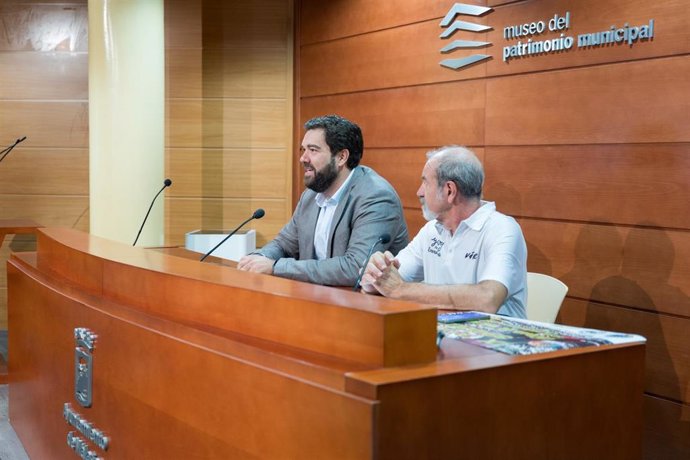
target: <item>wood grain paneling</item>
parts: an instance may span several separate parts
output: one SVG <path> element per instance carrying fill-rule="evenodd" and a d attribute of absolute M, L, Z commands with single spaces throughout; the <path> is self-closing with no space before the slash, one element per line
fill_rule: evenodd
<path fill-rule="evenodd" d="M 14 100 L 29 99 L 57 99 L 61 100 L 84 99 L 88 98 L 88 55 L 84 53 L 42 53 L 28 52 L 6 53 L 0 52 L 0 66 L 3 70 L 0 88 L 0 99 L 10 99 Z"/>
<path fill-rule="evenodd" d="M 288 65 L 286 52 L 284 48 L 253 49 L 249 48 L 223 48 L 214 49 L 168 49 L 166 56 L 167 77 L 166 91 L 169 96 L 177 98 L 224 97 L 259 98 L 286 98 L 288 81 L 286 75 Z M 209 67 L 216 68 L 214 72 L 208 72 Z"/>
<path fill-rule="evenodd" d="M 416 192 L 420 184 L 421 172 L 426 160 L 426 152 L 431 149 L 424 148 L 412 149 L 365 149 L 361 164 L 369 166 L 392 184 L 398 194 L 404 207 L 414 208 L 419 206 L 419 201 Z M 368 142 L 365 137 L 365 147 Z"/>
<path fill-rule="evenodd" d="M 4 2 L 0 7 L 0 15 L 3 19 L 0 23 L 0 51 L 81 52 L 86 52 L 88 48 L 88 24 L 86 0 L 66 2 L 54 1 L 42 1 Z"/>
<path fill-rule="evenodd" d="M 590 367 L 590 362 L 568 360 L 568 366 L 562 365 L 540 376 L 538 367 L 526 366 L 509 377 L 499 375 L 496 369 L 486 368 L 473 372 L 473 379 L 452 380 L 448 377 L 431 381 L 426 389 L 412 379 L 408 380 L 405 394 L 393 385 L 380 385 L 377 395 L 381 400 L 382 433 L 379 443 L 382 447 L 399 445 L 402 439 L 413 445 L 423 445 L 431 437 L 436 441 L 420 454 L 392 456 L 385 458 L 428 459 L 452 458 L 483 459 L 547 459 L 555 457 L 563 460 L 600 459 L 615 457 L 622 459 L 638 459 L 642 441 L 627 430 L 642 431 L 642 404 L 641 385 L 633 390 L 631 386 L 642 381 L 641 375 L 618 378 L 622 370 L 620 356 L 607 361 L 606 367 L 597 371 Z M 605 401 L 615 401 L 634 413 L 627 416 L 604 409 L 596 409 Z M 620 428 L 616 421 L 603 425 L 602 414 L 623 418 L 634 424 L 634 428 Z M 584 424 L 594 430 L 577 437 L 579 417 L 585 418 Z M 604 383 L 599 390 L 581 391 L 580 386 L 597 382 Z M 540 389 L 539 401 L 530 401 L 523 397 L 536 388 Z M 490 438 L 478 445 L 471 442 L 485 435 L 491 433 Z M 509 382 L 510 391 L 500 391 L 496 386 Z M 491 401 L 491 409 L 478 407 L 487 400 Z M 433 414 L 428 423 L 417 423 L 429 414 Z M 523 432 L 516 430 L 510 423 L 528 428 Z M 451 427 L 449 436 L 442 436 L 445 427 Z M 631 444 L 612 441 L 629 438 Z M 564 396 L 556 394 L 559 388 L 565 388 Z M 487 429 L 476 424 L 489 422 Z M 462 455 L 458 455 L 458 445 L 462 445 Z M 450 451 L 442 452 L 445 446 L 452 446 Z M 563 416 L 550 416 L 561 411 Z M 583 446 L 591 443 L 591 450 Z M 534 406 L 543 404 L 543 410 Z M 563 433 L 555 433 L 559 429 L 564 429 Z M 458 414 L 462 414 L 462 420 L 458 420 Z"/>
<path fill-rule="evenodd" d="M 166 48 L 192 47 L 197 48 L 238 46 L 243 48 L 249 45 L 257 47 L 282 47 L 287 49 L 287 43 L 291 30 L 292 4 L 283 0 L 264 0 L 260 1 L 244 0 L 228 2 L 217 0 L 205 0 L 194 2 L 183 0 L 165 0 L 165 10 Z"/>
<path fill-rule="evenodd" d="M 617 0 L 569 2 L 562 0 L 492 0 L 481 3 L 495 8 L 480 18 L 457 18 L 492 26 L 485 38 L 493 44 L 482 50 L 493 57 L 484 64 L 448 74 L 428 64 L 439 48 L 440 21 L 452 4 L 413 0 L 402 5 L 358 0 L 351 2 L 322 2 L 303 0 L 300 10 L 300 77 L 299 121 L 326 113 L 339 113 L 362 125 L 366 149 L 363 163 L 373 167 L 396 187 L 405 206 L 404 212 L 412 236 L 424 223 L 415 195 L 424 158 L 415 157 L 427 148 L 448 144 L 464 144 L 483 150 L 486 173 L 485 199 L 495 200 L 499 211 L 518 217 L 528 244 L 528 269 L 560 277 L 570 288 L 568 302 L 598 305 L 597 316 L 605 325 L 636 328 L 654 337 L 647 373 L 657 392 L 669 398 L 687 398 L 689 371 L 676 372 L 679 365 L 689 370 L 687 342 L 682 336 L 690 320 L 690 191 L 689 134 L 685 125 L 690 106 L 687 80 L 690 48 L 687 5 L 683 0 L 655 2 Z M 547 21 L 570 10 L 569 35 L 602 31 L 615 27 L 643 25 L 655 19 L 655 39 L 642 42 L 586 48 L 502 61 L 503 47 L 519 40 L 504 40 L 503 27 L 541 19 Z M 688 406 L 656 398 L 647 414 L 644 459 L 688 457 L 687 424 Z M 549 32 L 530 38 L 541 41 L 561 34 Z M 342 20 L 353 23 L 348 27 L 331 27 Z M 664 362 L 665 350 L 673 355 Z M 482 71 L 486 77 L 468 75 Z"/>
<path fill-rule="evenodd" d="M 645 433 L 643 448 L 644 452 L 644 458 L 653 459 L 685 459 L 690 457 L 690 404 L 680 404 L 651 396 L 645 394 L 644 403 Z"/>
<path fill-rule="evenodd" d="M 528 2 L 517 2 L 497 8 L 486 16 L 486 22 L 493 27 L 486 39 L 495 45 L 487 50 L 493 57 L 486 65 L 488 75 L 502 75 L 635 60 L 682 54 L 687 53 L 689 40 L 687 2 L 683 0 L 673 0 L 661 2 L 650 2 L 643 0 L 582 0 L 575 2 L 564 0 L 544 0 Z M 632 46 L 623 43 L 587 48 L 577 48 L 578 35 L 606 31 L 612 27 L 621 28 L 626 24 L 635 27 L 648 24 L 652 18 L 655 22 L 655 31 L 653 41 L 636 41 Z M 534 42 L 559 38 L 561 33 L 574 38 L 574 45 L 570 50 L 511 59 L 507 63 L 503 61 L 503 47 L 526 43 L 529 38 Z M 505 27 L 542 20 L 547 24 L 546 32 L 537 35 L 507 40 L 503 36 Z M 548 21 L 556 15 L 563 16 L 570 11 L 570 29 L 549 32 Z M 656 71 L 662 72 L 663 64 Z"/>
<path fill-rule="evenodd" d="M 50 195 L 0 195 L 0 216 L 7 217 L 28 217 L 34 219 L 41 219 L 40 224 L 71 227 L 84 231 L 88 231 L 89 222 L 88 209 L 88 197 L 77 197 Z M 8 235 L 0 245 L 0 330 L 8 330 L 7 309 L 6 263 L 11 252 L 35 251 L 36 245 L 34 235 Z"/>
<path fill-rule="evenodd" d="M 687 402 L 690 398 L 690 339 L 687 334 L 690 323 L 690 319 L 649 313 L 567 298 L 560 311 L 558 321 L 566 324 L 640 334 L 647 338 L 646 357 L 645 409 L 644 426 L 644 458 L 684 459 L 690 451 L 690 406 Z"/>
<path fill-rule="evenodd" d="M 36 251 L 36 238 L 34 235 L 24 234 L 18 235 L 6 235 L 4 240 L 0 245 L 0 260 L 7 260 L 12 252 Z M 0 264 L 0 288 L 7 288 L 6 269 L 6 264 Z"/>
<path fill-rule="evenodd" d="M 166 50 L 181 48 L 193 48 L 198 49 L 202 48 L 202 39 L 203 19 L 201 13 L 204 3 L 211 3 L 206 0 L 190 2 L 183 0 L 164 0 L 164 14 L 165 46 Z"/>
<path fill-rule="evenodd" d="M 89 215 L 88 217 L 89 201 L 88 196 L 32 195 L 0 195 L 0 216 L 32 219 L 44 226 L 59 226 L 84 230 L 88 230 Z"/>
<path fill-rule="evenodd" d="M 569 296 L 681 316 L 690 319 L 690 287 L 687 281 L 690 277 L 690 232 L 648 228 L 559 222 L 542 220 L 519 219 L 528 247 L 528 270 L 550 274 L 560 279 L 569 286 Z"/>
<path fill-rule="evenodd" d="M 286 102 L 282 100 L 250 99 L 234 99 L 214 100 L 168 100 L 168 124 L 167 147 L 241 148 L 245 147 L 262 148 L 286 148 L 289 131 L 285 121 L 288 119 Z"/>
<path fill-rule="evenodd" d="M 690 328 L 690 318 L 683 318 L 667 315 L 662 315 L 568 298 L 564 303 L 559 314 L 559 322 L 575 326 L 638 334 L 647 338 L 646 355 L 646 375 L 645 392 L 671 400 L 686 403 L 690 402 L 690 337 L 687 333 Z"/>
<path fill-rule="evenodd" d="M 306 98 L 301 101 L 301 124 L 312 117 L 332 113 L 336 113 L 356 122 L 362 129 L 366 147 L 410 147 L 453 144 L 470 145 L 484 145 L 484 113 L 485 83 L 481 81 L 462 81 L 442 84 L 375 91 L 352 94 Z"/>
<path fill-rule="evenodd" d="M 523 0 L 487 0 L 486 3 L 487 6 L 495 7 L 501 5 L 509 4 L 514 3 L 519 3 L 525 1 Z"/>
<path fill-rule="evenodd" d="M 502 75 L 674 55 L 688 52 L 688 42 L 690 35 L 686 26 L 686 10 L 682 0 L 660 4 L 636 0 L 632 3 L 624 0 L 610 1 L 603 8 L 600 1 L 590 0 L 574 5 L 563 0 L 522 3 L 499 8 L 481 18 L 471 18 L 474 23 L 488 24 L 492 29 L 486 34 L 467 32 L 456 32 L 451 39 L 488 41 L 493 45 L 481 49 L 481 54 L 490 54 L 493 58 L 473 67 L 455 71 L 440 66 L 439 62 L 452 54 L 442 55 L 439 50 L 451 41 L 438 38 L 441 30 L 438 17 L 407 24 L 398 20 L 394 27 L 381 28 L 387 22 L 376 16 L 381 11 L 367 11 L 377 19 L 365 18 L 360 34 L 329 28 L 330 33 L 313 28 L 321 33 L 320 40 L 311 40 L 312 27 L 303 28 L 303 35 L 311 36 L 303 41 L 301 53 L 304 64 L 301 73 L 302 96 L 340 93 L 368 89 L 403 86 L 479 77 L 485 75 Z M 647 24 L 651 18 L 656 20 L 657 32 L 653 41 L 639 42 L 630 47 L 626 44 L 589 49 L 574 47 L 569 51 L 502 61 L 503 47 L 516 44 L 517 40 L 503 39 L 504 27 L 529 21 L 548 20 L 556 14 L 564 15 L 566 11 L 570 12 L 571 28 L 564 33 L 577 41 L 577 34 L 607 30 L 619 19 L 618 26 Z M 350 15 L 354 9 L 332 2 L 336 5 L 313 7 L 308 3 L 302 10 L 306 20 L 314 20 L 324 14 Z M 535 41 L 558 38 L 561 32 L 550 32 L 531 37 Z M 473 54 L 477 50 L 453 51 L 452 58 Z M 323 79 L 323 71 L 333 68 L 340 69 Z M 421 5 L 414 5 L 409 9 L 403 7 L 408 12 Z M 661 26 L 663 33 L 657 31 Z"/>
<path fill-rule="evenodd" d="M 6 330 L 8 325 L 7 314 L 7 261 L 11 252 L 30 251 L 36 251 L 36 235 L 33 233 L 39 224 L 30 219 L 0 219 L 0 330 Z M 2 343 L 5 350 L 5 356 L 0 355 L 0 383 L 8 383 L 7 368 L 5 358 L 7 358 L 7 343 Z"/>
<path fill-rule="evenodd" d="M 224 198 L 276 198 L 285 199 L 288 194 L 287 185 L 290 170 L 284 160 L 287 154 L 286 150 L 252 150 L 208 149 L 202 151 L 198 149 L 168 149 L 166 155 L 167 161 L 166 176 L 173 179 L 175 185 L 166 193 L 171 197 L 202 197 L 205 190 L 220 190 Z M 217 171 L 204 174 L 204 158 L 208 156 L 220 157 L 210 161 L 216 161 L 220 167 Z"/>
<path fill-rule="evenodd" d="M 0 149 L 26 135 L 26 140 L 17 146 L 0 164 L 0 217 L 5 218 L 28 218 L 45 225 L 59 225 L 88 230 L 88 54 L 88 36 L 87 1 L 23 0 L 0 3 L 0 134 Z M 0 329 L 7 329 L 6 261 L 10 251 L 34 250 L 35 243 L 23 236 L 8 236 L 0 251 Z"/>
<path fill-rule="evenodd" d="M 404 208 L 403 210 L 405 219 L 408 227 L 408 231 L 410 240 L 414 238 L 419 231 L 427 222 L 424 218 L 420 207 L 417 208 Z"/>
<path fill-rule="evenodd" d="M 8 323 L 7 294 L 7 288 L 3 286 L 0 290 L 0 330 L 8 330 Z"/>
<path fill-rule="evenodd" d="M 482 63 L 467 68 L 460 72 L 443 67 L 438 63 L 449 57 L 458 58 L 475 54 L 478 50 L 455 51 L 451 54 L 441 54 L 440 49 L 447 45 L 450 41 L 440 39 L 439 35 L 444 29 L 440 27 L 438 19 L 333 41 L 301 47 L 301 55 L 303 62 L 301 69 L 301 93 L 303 97 L 385 88 L 405 86 L 483 77 L 486 73 L 486 66 Z M 478 34 L 470 32 L 460 32 L 454 35 L 453 39 L 476 40 L 485 40 L 485 34 Z M 324 72 L 329 73 L 329 78 L 324 78 Z"/>
<path fill-rule="evenodd" d="M 62 102 L 50 101 L 0 101 L 0 119 L 2 123 L 0 127 L 0 135 L 4 139 L 14 139 L 26 135 L 28 139 L 14 150 L 11 155 L 15 155 L 23 147 L 44 147 L 49 148 L 56 147 L 75 148 L 88 146 L 88 103 L 84 101 L 66 101 Z"/>
<path fill-rule="evenodd" d="M 36 332 L 32 335 L 10 335 L 10 348 L 18 352 L 9 364 L 18 377 L 11 382 L 10 416 L 22 440 L 42 433 L 32 446 L 31 457 L 73 456 L 64 444 L 65 426 L 60 410 L 46 411 L 53 400 L 64 401 L 73 394 L 73 377 L 62 367 L 74 353 L 73 326 L 81 322 L 99 335 L 94 357 L 94 402 L 88 419 L 114 440 L 108 458 L 325 458 L 429 459 L 457 457 L 457 445 L 467 446 L 468 458 L 524 458 L 548 458 L 557 451 L 564 460 L 600 457 L 615 460 L 635 459 L 641 445 L 644 346 L 641 342 L 528 356 L 510 356 L 465 344 L 446 344 L 439 353 L 433 341 L 437 309 L 189 261 L 81 235 L 59 228 L 40 233 L 37 265 L 28 257 L 15 256 L 9 268 L 11 288 L 11 327 Z M 622 446 L 599 434 L 606 433 L 614 440 L 630 437 Z M 315 376 L 328 374 L 336 389 Z M 277 311 L 282 321 L 271 321 Z"/>
<path fill-rule="evenodd" d="M 98 371 L 94 373 L 93 405 L 88 414 L 90 423 L 107 431 L 111 442 L 106 455 L 114 459 L 141 458 L 203 458 L 207 459 L 296 458 L 317 452 L 327 459 L 334 452 L 346 452 L 345 458 L 371 458 L 373 403 L 275 369 L 271 364 L 271 354 L 281 354 L 277 360 L 290 361 L 289 351 L 255 347 L 201 330 L 214 325 L 191 327 L 178 318 L 172 321 L 143 312 L 134 305 L 122 306 L 79 293 L 63 294 L 64 282 L 42 284 L 26 276 L 20 279 L 15 268 L 11 274 L 14 292 L 21 292 L 20 302 L 12 300 L 11 328 L 36 330 L 36 341 L 28 335 L 10 335 L 12 382 L 12 421 L 33 458 L 69 459 L 75 455 L 63 441 L 68 428 L 62 417 L 62 401 L 72 401 L 74 381 L 69 358 L 74 356 L 74 340 L 71 333 L 76 325 L 85 323 L 99 334 L 98 353 L 94 358 Z M 233 306 L 233 291 L 212 302 L 219 308 Z M 192 314 L 209 311 L 194 298 L 186 312 Z M 179 282 L 160 279 L 149 293 Z M 131 356 L 142 355 L 141 350 L 147 350 L 133 366 Z M 103 284 L 121 277 L 113 272 Z M 232 348 L 246 350 L 239 358 Z M 206 287 L 217 289 L 218 284 L 206 283 Z M 177 263 L 172 259 L 163 272 Z M 275 306 L 271 299 L 259 303 Z M 29 419 L 38 414 L 36 425 Z M 276 428 L 262 429 L 276 422 Z M 196 291 L 205 291 L 202 284 Z M 297 435 L 293 427 L 300 427 Z M 41 433 L 40 440 L 33 433 Z"/>
<path fill-rule="evenodd" d="M 686 124 L 687 115 L 690 111 L 690 91 L 681 89 L 688 87 L 686 76 L 690 71 L 690 61 L 685 56 L 599 66 L 538 74 L 488 79 L 486 91 L 486 145 L 514 145 L 689 142 L 690 136 Z"/>
<path fill-rule="evenodd" d="M 690 182 L 687 175 L 690 170 L 690 144 L 617 144 L 609 145 L 503 147 L 487 147 L 484 164 L 487 178 L 484 195 L 498 202 L 504 212 L 518 216 L 652 226 L 690 229 Z"/>
<path fill-rule="evenodd" d="M 199 229 L 233 228 L 252 213 L 251 200 L 272 199 L 270 216 L 282 216 L 281 227 L 291 212 L 292 108 L 292 27 L 293 3 L 289 0 L 279 0 L 226 2 L 219 0 L 196 2 L 166 0 L 166 174 L 173 179 L 172 200 L 167 208 L 173 214 L 166 217 L 168 244 L 181 244 L 187 231 Z M 272 238 L 280 227 L 265 217 L 258 225 L 261 230 L 260 245 Z M 247 200 L 246 205 L 236 214 L 236 200 Z"/>
<path fill-rule="evenodd" d="M 263 208 L 266 213 L 262 219 L 253 221 L 246 225 L 244 229 L 255 229 L 257 233 L 257 248 L 273 238 L 289 219 L 292 211 L 288 210 L 284 200 L 254 199 L 220 199 L 204 198 L 200 199 L 168 198 L 166 202 L 166 242 L 170 245 L 184 245 L 185 233 L 196 230 L 232 230 L 252 215 L 253 211 L 258 208 Z"/>
<path fill-rule="evenodd" d="M 0 244 L 0 270 L 0 330 L 7 330 L 8 326 L 7 307 L 7 288 L 6 265 L 5 261 L 9 258 L 10 252 L 36 251 L 36 239 L 34 235 L 23 235 L 7 235 L 4 240 Z"/>
<path fill-rule="evenodd" d="M 0 194 L 45 195 L 88 195 L 89 191 L 88 166 L 88 151 L 84 149 L 44 149 L 24 148 L 24 144 L 20 144 L 2 163 L 0 170 Z"/>
<path fill-rule="evenodd" d="M 291 30 L 292 3 L 285 0 L 263 0 L 259 2 L 251 0 L 232 1 L 234 2 L 214 1 L 204 1 L 202 14 L 205 19 L 212 19 L 205 22 L 203 32 L 204 47 L 213 46 L 238 46 L 245 47 L 249 44 L 256 47 L 281 47 L 287 50 Z M 214 21 L 219 17 L 222 21 Z M 227 27 L 230 23 L 233 27 Z"/>
<path fill-rule="evenodd" d="M 413 0 L 405 1 L 403 5 L 399 2 L 373 2 L 366 0 L 352 0 L 348 1 L 301 1 L 301 16 L 302 26 L 300 30 L 301 44 L 307 44 L 331 40 L 414 23 L 436 19 L 440 22 L 453 3 L 441 0 Z M 471 4 L 483 4 L 480 0 L 468 0 L 462 3 Z M 336 27 L 341 24 L 345 27 Z"/>

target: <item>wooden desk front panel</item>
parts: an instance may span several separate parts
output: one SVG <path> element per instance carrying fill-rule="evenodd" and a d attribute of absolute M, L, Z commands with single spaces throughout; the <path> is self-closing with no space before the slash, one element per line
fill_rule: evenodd
<path fill-rule="evenodd" d="M 214 327 L 220 330 L 239 333 L 346 360 L 377 366 L 390 366 L 433 361 L 436 355 L 435 341 L 436 309 L 428 305 L 420 305 L 258 274 L 239 271 L 132 247 L 72 230 L 55 228 L 39 230 L 37 267 L 39 271 L 53 274 L 79 286 L 85 291 L 148 313 L 197 327 Z"/>
<path fill-rule="evenodd" d="M 549 359 L 523 360 L 519 356 L 512 365 L 498 365 L 428 378 L 408 376 L 409 382 L 399 382 L 397 376 L 389 383 L 377 384 L 376 398 L 379 402 L 379 423 L 377 445 L 379 459 L 464 458 L 476 460 L 511 459 L 544 459 L 577 460 L 594 458 L 628 460 L 642 458 L 643 395 L 642 391 L 644 346 L 630 347 L 581 353 Z M 386 375 L 385 370 L 359 373 Z M 490 354 L 483 361 L 492 361 Z M 413 451 L 406 446 L 416 446 Z"/>
<path fill-rule="evenodd" d="M 194 297 L 201 290 L 220 290 L 233 299 L 243 292 L 247 302 L 262 300 L 268 293 L 237 285 L 236 272 L 130 248 L 112 248 L 113 253 L 98 254 L 98 241 L 89 238 L 89 253 L 80 250 L 83 240 L 71 251 L 63 251 L 60 244 L 39 244 L 38 255 L 14 254 L 8 266 L 10 318 L 10 417 L 17 432 L 34 458 L 74 458 L 65 441 L 70 428 L 62 418 L 63 403 L 70 402 L 76 411 L 112 439 L 106 458 L 452 458 L 466 454 L 468 458 L 589 458 L 632 459 L 640 457 L 644 344 L 582 348 L 529 356 L 511 356 L 447 339 L 433 362 L 388 366 L 344 359 L 343 349 L 329 355 L 272 338 L 242 333 L 245 328 L 192 318 L 208 319 L 207 304 Z M 94 407 L 82 409 L 74 400 L 75 342 L 73 335 L 75 327 L 86 327 L 98 335 L 94 355 Z M 336 329 L 340 319 L 331 312 L 350 308 L 341 298 L 351 293 L 310 286 L 317 319 Z M 287 298 L 273 313 L 309 302 L 305 284 L 262 277 Z M 125 296 L 77 278 L 98 258 L 103 281 L 119 277 L 121 289 L 132 290 Z M 188 312 L 177 311 L 171 292 L 186 295 L 174 281 L 191 287 Z M 371 312 L 400 314 L 413 307 L 379 300 L 383 305 L 372 306 Z M 302 317 L 291 313 L 280 316 L 284 329 Z M 392 342 L 411 347 L 416 339 L 405 334 Z M 150 296 L 138 303 L 127 302 L 133 291 Z M 221 320 L 231 322 L 243 316 L 236 312 Z M 278 325 L 275 313 L 262 318 Z M 59 255 L 74 256 L 72 267 Z M 356 300 L 377 298 L 357 295 Z M 137 280 L 136 273 L 150 273 Z"/>
<path fill-rule="evenodd" d="M 63 419 L 63 404 L 69 402 L 77 412 L 111 437 L 110 447 L 105 453 L 92 445 L 91 449 L 109 459 L 158 458 L 213 459 L 246 458 L 371 458 L 374 416 L 377 403 L 287 375 L 264 366 L 238 359 L 215 347 L 220 338 L 126 309 L 97 308 L 75 298 L 67 286 L 45 284 L 12 262 L 8 268 L 10 284 L 10 382 L 11 394 L 10 417 L 31 458 L 74 459 L 76 454 L 67 447 L 66 434 L 73 429 Z M 74 398 L 75 327 L 86 327 L 98 335 L 93 356 L 93 406 L 83 409 Z"/>

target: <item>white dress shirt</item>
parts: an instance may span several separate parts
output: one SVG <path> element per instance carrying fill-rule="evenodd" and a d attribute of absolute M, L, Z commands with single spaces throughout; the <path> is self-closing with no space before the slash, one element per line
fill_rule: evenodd
<path fill-rule="evenodd" d="M 315 200 L 320 209 L 319 215 L 317 221 L 314 236 L 314 247 L 317 260 L 325 260 L 328 256 L 328 247 L 331 231 L 331 226 L 334 215 L 341 196 L 352 176 L 351 171 L 347 178 L 330 199 L 324 193 L 317 193 Z"/>

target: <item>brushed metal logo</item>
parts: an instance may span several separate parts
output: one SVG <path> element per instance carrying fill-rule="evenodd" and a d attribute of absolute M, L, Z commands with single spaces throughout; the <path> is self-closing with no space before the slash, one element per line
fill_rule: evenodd
<path fill-rule="evenodd" d="M 87 408 L 92 406 L 92 380 L 93 362 L 92 353 L 95 347 L 95 341 L 97 336 L 87 328 L 74 328 L 74 335 L 76 344 L 75 351 L 75 391 L 74 395 L 76 400 L 81 406 Z"/>
<path fill-rule="evenodd" d="M 485 32 L 492 29 L 491 27 L 461 20 L 454 20 L 457 15 L 481 16 L 492 10 L 492 8 L 459 3 L 455 3 L 444 17 L 440 24 L 445 30 L 440 34 L 440 38 L 445 40 L 452 36 L 456 31 L 461 30 L 477 33 Z M 462 68 L 491 57 L 491 55 L 483 54 L 475 54 L 461 58 L 445 59 L 440 62 L 440 65 L 455 70 Z M 492 43 L 484 41 L 462 40 L 455 40 L 440 50 L 441 53 L 449 53 L 458 49 L 475 49 L 488 47 Z"/>

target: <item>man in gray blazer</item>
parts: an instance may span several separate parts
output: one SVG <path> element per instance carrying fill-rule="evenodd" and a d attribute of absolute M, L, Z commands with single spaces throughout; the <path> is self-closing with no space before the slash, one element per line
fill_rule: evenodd
<path fill-rule="evenodd" d="M 408 234 L 399 198 L 392 186 L 372 169 L 359 164 L 363 151 L 363 141 L 360 128 L 350 121 L 336 115 L 313 118 L 305 124 L 306 133 L 302 142 L 300 162 L 304 169 L 304 181 L 307 188 L 303 193 L 292 217 L 275 239 L 259 250 L 242 258 L 237 265 L 239 269 L 331 286 L 353 286 L 372 246 L 395 253 L 407 245 Z M 390 235 L 390 241 L 385 244 L 377 241 L 384 234 Z"/>

